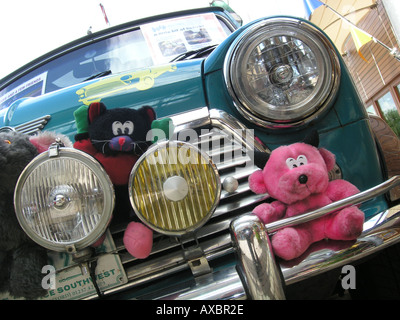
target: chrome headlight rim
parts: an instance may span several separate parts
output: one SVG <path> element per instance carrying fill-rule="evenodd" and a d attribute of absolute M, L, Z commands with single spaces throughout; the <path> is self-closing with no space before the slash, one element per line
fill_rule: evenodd
<path fill-rule="evenodd" d="M 129 195 L 132 207 L 140 220 L 150 228 L 159 233 L 169 236 L 175 236 L 179 237 L 193 233 L 203 226 L 210 219 L 218 205 L 220 197 L 222 186 L 219 175 L 218 169 L 209 156 L 204 152 L 190 143 L 174 140 L 170 141 L 166 140 L 166 141 L 159 142 L 151 146 L 138 160 L 132 169 L 129 180 Z M 214 176 L 215 187 L 214 192 L 215 199 L 211 206 L 208 209 L 207 213 L 197 222 L 185 228 L 179 229 L 169 229 L 158 225 L 150 221 L 141 211 L 135 198 L 134 190 L 135 182 L 139 168 L 148 157 L 154 154 L 155 151 L 171 148 L 187 148 L 196 153 L 205 161 L 208 168 Z M 160 192 L 160 194 L 165 194 L 164 192 Z M 189 185 L 189 193 L 191 187 Z M 175 201 L 179 202 L 182 200 L 177 200 Z M 165 183 L 167 179 L 163 182 Z"/>
<path fill-rule="evenodd" d="M 18 222 L 27 236 L 39 245 L 47 249 L 58 252 L 74 253 L 82 250 L 88 247 L 97 241 L 106 231 L 111 220 L 115 202 L 115 196 L 113 184 L 105 170 L 97 160 L 88 154 L 82 151 L 76 149 L 64 147 L 59 147 L 56 156 L 52 155 L 50 150 L 44 152 L 35 157 L 25 168 L 19 177 L 14 192 L 14 206 Z M 21 198 L 24 186 L 27 180 L 32 173 L 41 166 L 55 159 L 68 159 L 79 162 L 93 172 L 102 187 L 104 198 L 104 205 L 99 220 L 96 224 L 95 228 L 85 236 L 75 241 L 70 241 L 56 242 L 45 239 L 35 232 L 23 216 L 23 206 L 21 202 Z"/>
<path fill-rule="evenodd" d="M 235 39 L 228 51 L 224 61 L 223 73 L 228 92 L 233 101 L 233 104 L 240 114 L 247 120 L 259 126 L 269 129 L 277 129 L 297 127 L 306 125 L 318 118 L 329 109 L 337 95 L 339 88 L 341 73 L 339 58 L 334 47 L 327 37 L 320 30 L 308 23 L 294 18 L 284 17 L 278 17 L 261 20 L 252 25 Z M 311 107 L 306 108 L 299 114 L 293 114 L 293 116 L 273 117 L 266 115 L 265 111 L 261 109 L 269 104 L 258 101 L 254 102 L 247 99 L 247 95 L 248 87 L 244 86 L 239 80 L 237 76 L 237 70 L 245 69 L 245 63 L 241 63 L 250 53 L 255 47 L 259 43 L 263 40 L 281 36 L 292 36 L 297 39 L 298 38 L 315 50 L 315 48 L 320 56 L 318 62 L 318 66 L 325 74 L 323 81 L 319 85 L 318 100 L 314 95 L 309 97 L 305 101 L 311 102 Z M 298 103 L 297 107 L 305 106 L 308 104 Z"/>

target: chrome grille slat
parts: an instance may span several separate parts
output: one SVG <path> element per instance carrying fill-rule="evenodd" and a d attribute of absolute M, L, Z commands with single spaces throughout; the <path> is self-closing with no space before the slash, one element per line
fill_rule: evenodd
<path fill-rule="evenodd" d="M 114 241 L 130 282 L 124 286 L 130 288 L 186 270 L 190 270 L 189 265 L 185 258 L 183 249 L 189 249 L 198 244 L 202 249 L 206 258 L 210 261 L 233 252 L 232 242 L 229 230 L 230 223 L 241 214 L 251 211 L 256 204 L 266 199 L 265 195 L 254 194 L 249 188 L 248 179 L 249 175 L 258 169 L 252 162 L 252 157 L 244 151 L 249 146 L 248 141 L 242 141 L 240 134 L 229 135 L 230 129 L 241 130 L 245 129 L 242 124 L 233 122 L 230 115 L 225 119 L 212 119 L 208 121 L 201 120 L 205 124 L 212 124 L 212 128 L 208 128 L 199 136 L 197 141 L 188 141 L 210 156 L 219 171 L 221 183 L 228 177 L 232 177 L 238 180 L 240 186 L 233 192 L 221 191 L 220 201 L 210 220 L 202 227 L 195 232 L 195 237 L 187 235 L 182 238 L 167 236 L 155 233 L 153 244 L 153 249 L 149 257 L 143 260 L 136 259 L 125 251 L 122 240 L 123 229 L 119 228 L 115 229 Z M 191 128 L 186 123 L 183 130 Z M 212 114 L 221 115 L 220 111 Z"/>
<path fill-rule="evenodd" d="M 216 149 L 212 149 L 207 152 L 210 157 L 211 157 L 213 161 L 217 163 L 218 162 L 217 159 L 220 159 L 221 156 L 233 152 L 238 152 L 242 150 L 242 146 L 237 144 L 233 144 L 231 145 L 225 146 L 221 149 L 215 150 Z"/>
<path fill-rule="evenodd" d="M 176 269 L 180 270 L 189 268 L 184 259 L 181 250 L 177 250 L 177 251 L 149 261 L 144 259 L 139 269 L 136 265 L 126 269 L 129 280 L 139 280 L 144 281 L 144 277 L 154 279 L 154 275 L 160 276 L 159 272 L 164 272 L 168 270 L 171 272 L 171 269 Z M 223 254 L 219 252 L 222 247 L 225 254 L 227 248 L 231 247 L 231 239 L 229 234 L 225 234 L 200 244 L 201 247 L 206 256 L 212 257 L 214 259 Z"/>
<path fill-rule="evenodd" d="M 25 123 L 15 126 L 14 129 L 19 132 L 21 132 L 27 134 L 32 134 L 41 131 L 50 119 L 52 117 L 49 115 L 45 115 L 45 116 L 38 118 L 35 119 Z"/>
<path fill-rule="evenodd" d="M 223 204 L 217 207 L 216 211 L 214 212 L 213 217 L 216 217 L 232 211 L 234 210 L 243 209 L 243 208 L 260 202 L 265 200 L 269 197 L 265 195 L 256 195 L 252 194 L 243 199 L 238 200 L 240 201 L 236 201 L 233 203 L 229 203 Z"/>
<path fill-rule="evenodd" d="M 238 194 L 242 194 L 247 192 L 250 191 L 249 184 L 247 181 L 239 185 L 235 192 L 228 192 L 224 190 L 221 193 L 221 200 L 228 199 L 226 198 L 237 196 Z"/>
<path fill-rule="evenodd" d="M 208 237 L 214 234 L 219 232 L 224 231 L 228 232 L 228 229 L 231 222 L 236 216 L 234 215 L 231 217 L 221 221 L 212 221 L 217 217 L 221 216 L 229 212 L 236 211 L 234 210 L 242 209 L 259 202 L 265 200 L 265 195 L 256 195 L 252 194 L 252 195 L 234 203 L 235 204 L 229 203 L 220 205 L 214 213 L 212 218 L 208 224 L 199 229 L 196 233 L 196 237 L 199 241 L 203 238 Z M 154 243 L 152 253 L 153 255 L 163 251 L 171 249 L 175 247 L 180 247 L 180 242 L 175 238 L 161 235 L 157 235 L 154 240 Z M 116 239 L 115 242 L 116 247 L 121 250 L 123 247 L 122 239 Z M 124 262 L 130 262 L 135 260 L 135 258 L 129 255 L 123 258 Z M 182 242 L 185 243 L 184 239 Z"/>
<path fill-rule="evenodd" d="M 232 220 L 236 218 L 236 216 L 233 216 L 224 220 L 216 222 L 212 220 L 207 224 L 201 228 L 196 232 L 196 237 L 198 240 L 202 240 L 202 238 L 208 237 L 214 234 L 224 231 L 228 232 L 229 226 Z M 220 206 L 214 214 L 213 217 L 214 218 L 235 210 L 240 209 L 261 201 L 265 200 L 265 196 L 259 195 L 252 195 L 249 200 L 248 198 L 233 205 L 231 204 L 227 204 Z M 152 253 L 154 255 L 163 251 L 168 250 L 175 248 L 180 248 L 180 242 L 174 238 L 166 236 L 160 236 L 156 238 L 155 237 Z M 137 259 L 128 254 L 125 254 L 121 256 L 123 263 L 131 262 Z M 117 248 L 123 249 L 122 239 L 116 239 L 115 242 Z M 184 243 L 186 241 L 181 241 Z"/>
<path fill-rule="evenodd" d="M 246 166 L 248 167 L 240 168 L 235 168 L 237 169 L 233 172 L 225 173 L 220 175 L 222 183 L 226 177 L 232 177 L 238 180 L 246 178 L 246 181 L 250 174 L 260 169 L 254 166 Z"/>
<path fill-rule="evenodd" d="M 218 170 L 225 170 L 232 167 L 235 167 L 244 165 L 250 161 L 251 161 L 251 158 L 248 156 L 241 156 L 234 159 L 232 159 L 228 161 L 225 161 L 220 163 L 216 163 L 216 166 Z"/>

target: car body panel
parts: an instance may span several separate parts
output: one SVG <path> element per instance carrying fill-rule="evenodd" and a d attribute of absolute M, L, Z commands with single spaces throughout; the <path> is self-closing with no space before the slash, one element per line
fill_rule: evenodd
<path fill-rule="evenodd" d="M 121 107 L 139 108 L 144 105 L 148 105 L 154 108 L 159 117 L 167 116 L 171 111 L 169 106 L 173 105 L 174 111 L 180 112 L 187 111 L 188 107 L 193 108 L 203 107 L 205 105 L 204 92 L 202 87 L 201 66 L 201 60 L 193 60 L 130 72 L 110 76 L 77 85 L 58 91 L 53 92 L 37 97 L 18 100 L 9 107 L 0 111 L 0 126 L 15 126 L 28 121 L 49 114 L 53 115 L 45 129 L 61 132 L 73 140 L 76 130 L 73 112 L 84 104 L 101 101 L 110 108 Z M 135 101 L 130 97 L 135 95 Z"/>

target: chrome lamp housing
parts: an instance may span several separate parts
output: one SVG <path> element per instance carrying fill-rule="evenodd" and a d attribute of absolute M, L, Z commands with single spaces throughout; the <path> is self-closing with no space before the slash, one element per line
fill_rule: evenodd
<path fill-rule="evenodd" d="M 14 202 L 17 218 L 21 226 L 28 236 L 38 244 L 48 249 L 55 251 L 73 253 L 84 249 L 92 244 L 103 235 L 109 224 L 114 206 L 114 190 L 110 179 L 99 162 L 88 154 L 72 148 L 64 148 L 57 145 L 42 153 L 32 160 L 21 174 L 17 183 L 14 194 Z"/>
<path fill-rule="evenodd" d="M 241 34 L 233 43 L 227 55 L 224 65 L 224 75 L 228 90 L 238 111 L 248 120 L 260 126 L 270 128 L 285 128 L 302 125 L 314 119 L 331 104 L 337 93 L 339 87 L 340 67 L 338 58 L 335 49 L 323 33 L 308 23 L 290 18 L 272 18 L 257 22 Z"/>

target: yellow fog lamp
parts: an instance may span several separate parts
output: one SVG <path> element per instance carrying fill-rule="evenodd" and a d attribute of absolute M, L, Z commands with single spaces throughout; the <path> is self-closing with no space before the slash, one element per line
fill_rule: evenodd
<path fill-rule="evenodd" d="M 215 166 L 207 155 L 191 144 L 175 141 L 165 141 L 151 147 L 137 162 L 131 172 L 129 183 L 129 189 L 131 204 L 139 218 L 151 228 L 163 234 L 179 236 L 194 231 L 203 225 L 210 218 L 218 203 L 221 190 L 221 185 L 219 175 Z"/>
<path fill-rule="evenodd" d="M 92 244 L 106 231 L 114 206 L 114 191 L 111 181 L 99 162 L 85 153 L 75 149 L 67 148 L 60 148 L 56 145 L 38 156 L 30 162 L 21 174 L 17 183 L 14 194 L 15 211 L 19 222 L 22 228 L 31 239 L 43 247 L 56 251 L 65 251 L 71 253 L 81 250 Z"/>

